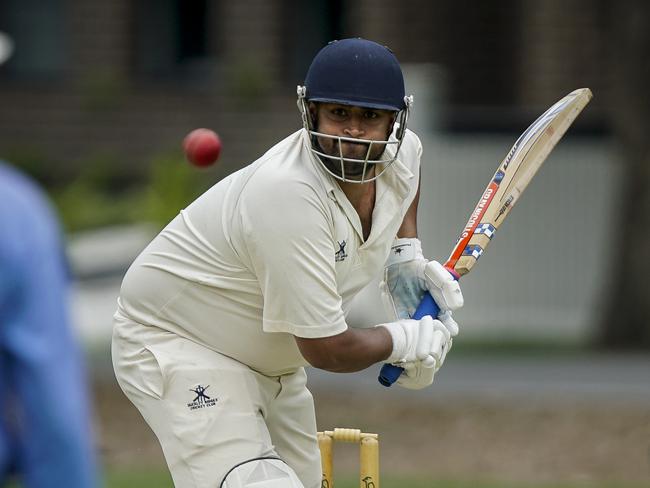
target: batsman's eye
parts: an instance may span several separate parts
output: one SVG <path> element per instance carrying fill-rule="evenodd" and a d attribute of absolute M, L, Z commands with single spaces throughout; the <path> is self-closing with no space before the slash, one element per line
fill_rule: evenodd
<path fill-rule="evenodd" d="M 364 117 L 367 119 L 375 119 L 379 117 L 379 115 L 377 112 L 368 110 L 364 113 Z"/>
<path fill-rule="evenodd" d="M 347 112 L 345 109 L 341 108 L 335 108 L 330 111 L 330 115 L 334 118 L 338 120 L 343 119 L 347 116 Z"/>

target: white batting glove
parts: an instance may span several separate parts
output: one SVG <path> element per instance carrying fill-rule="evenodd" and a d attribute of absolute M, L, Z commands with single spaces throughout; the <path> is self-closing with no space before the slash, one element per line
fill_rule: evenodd
<path fill-rule="evenodd" d="M 419 320 L 405 319 L 394 322 L 378 325 L 385 327 L 391 335 L 393 348 L 391 353 L 387 360 L 388 363 L 399 365 L 425 359 L 430 355 L 431 345 L 433 341 L 434 329 L 433 320 L 429 315 Z"/>
<path fill-rule="evenodd" d="M 451 349 L 453 344 L 453 339 L 457 334 L 459 329 L 458 324 L 451 318 L 451 312 L 448 311 L 441 314 L 440 321 L 434 321 L 434 328 L 440 328 L 440 324 L 448 331 L 449 335 L 443 332 L 438 341 L 432 344 L 431 354 L 423 360 L 400 364 L 404 371 L 395 383 L 407 389 L 422 389 L 432 384 L 434 379 L 435 375 L 442 366 L 448 353 Z"/>
<path fill-rule="evenodd" d="M 449 312 L 443 318 L 445 322 L 426 316 L 419 320 L 407 319 L 380 325 L 386 328 L 391 335 L 393 346 L 392 351 L 386 362 L 400 366 L 418 361 L 424 362 L 426 366 L 435 366 L 436 370 L 440 368 L 452 343 L 452 339 L 458 332 L 458 325 L 451 317 Z"/>
<path fill-rule="evenodd" d="M 387 314 L 392 319 L 403 319 L 412 317 L 426 289 L 424 278 L 424 268 L 427 262 L 423 255 L 420 240 L 415 238 L 395 239 L 385 266 L 383 280 L 380 284 L 380 292 L 383 304 Z"/>
<path fill-rule="evenodd" d="M 400 376 L 395 383 L 400 386 L 407 389 L 416 390 L 423 389 L 432 384 L 436 372 L 435 365 L 428 361 L 418 361 L 416 362 L 399 365 L 405 370 Z"/>
<path fill-rule="evenodd" d="M 386 263 L 384 273 L 384 278 L 380 285 L 380 295 L 388 316 L 395 319 L 403 319 L 412 317 L 425 292 L 429 291 L 442 311 L 456 310 L 463 305 L 463 297 L 458 283 L 442 265 L 435 261 L 428 261 L 424 258 L 419 239 L 415 238 L 404 238 L 395 240 Z"/>
<path fill-rule="evenodd" d="M 442 311 L 453 311 L 463 307 L 464 299 L 458 282 L 438 261 L 428 261 L 423 270 L 427 289 L 434 299 Z"/>

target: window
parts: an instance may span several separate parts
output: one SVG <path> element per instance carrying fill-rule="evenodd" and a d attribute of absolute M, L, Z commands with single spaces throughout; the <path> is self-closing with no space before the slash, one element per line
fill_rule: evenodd
<path fill-rule="evenodd" d="M 520 70 L 520 5 L 515 0 L 503 0 L 499 2 L 465 2 L 437 3 L 435 9 L 430 10 L 433 61 L 442 65 L 447 73 L 447 91 L 451 108 L 446 112 L 443 124 L 447 129 L 460 131 L 491 130 L 508 130 L 518 127 L 522 114 L 517 99 Z"/>
<path fill-rule="evenodd" d="M 134 35 L 134 72 L 146 78 L 166 79 L 201 78 L 209 67 L 210 57 L 208 23 L 211 8 L 215 8 L 215 3 L 204 0 L 140 0 L 134 3 L 135 12 Z"/>
<path fill-rule="evenodd" d="M 318 51 L 329 41 L 346 37 L 344 33 L 346 16 L 343 0 L 313 0 L 309 2 L 304 2 L 297 0 L 284 0 L 282 9 L 284 24 L 283 34 L 284 72 L 288 83 L 302 84 L 305 75 L 311 61 Z"/>
<path fill-rule="evenodd" d="M 7 77 L 25 79 L 53 78 L 61 75 L 65 67 L 67 52 L 65 34 L 63 0 L 51 0 L 44 2 L 37 0 L 1 0 L 0 5 L 0 31 L 6 33 L 13 39 L 15 49 L 12 57 L 0 68 L 0 72 Z"/>

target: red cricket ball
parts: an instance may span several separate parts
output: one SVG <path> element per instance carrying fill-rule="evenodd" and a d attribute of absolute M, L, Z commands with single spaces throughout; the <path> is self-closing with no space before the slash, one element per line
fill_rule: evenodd
<path fill-rule="evenodd" d="M 192 131 L 183 139 L 183 147 L 187 160 L 192 164 L 199 167 L 204 167 L 209 166 L 216 162 L 219 157 L 221 151 L 222 145 L 220 138 L 214 131 L 204 128 L 200 128 Z"/>

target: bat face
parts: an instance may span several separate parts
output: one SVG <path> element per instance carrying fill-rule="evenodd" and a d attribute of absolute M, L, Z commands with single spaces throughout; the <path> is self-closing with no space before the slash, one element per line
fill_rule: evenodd
<path fill-rule="evenodd" d="M 581 111 L 592 98 L 592 93 L 587 87 L 572 92 L 553 105 L 534 122 L 526 130 L 517 140 L 500 165 L 476 206 L 462 232 L 445 266 L 460 276 L 469 272 L 490 242 L 493 236 L 546 158 Z"/>

